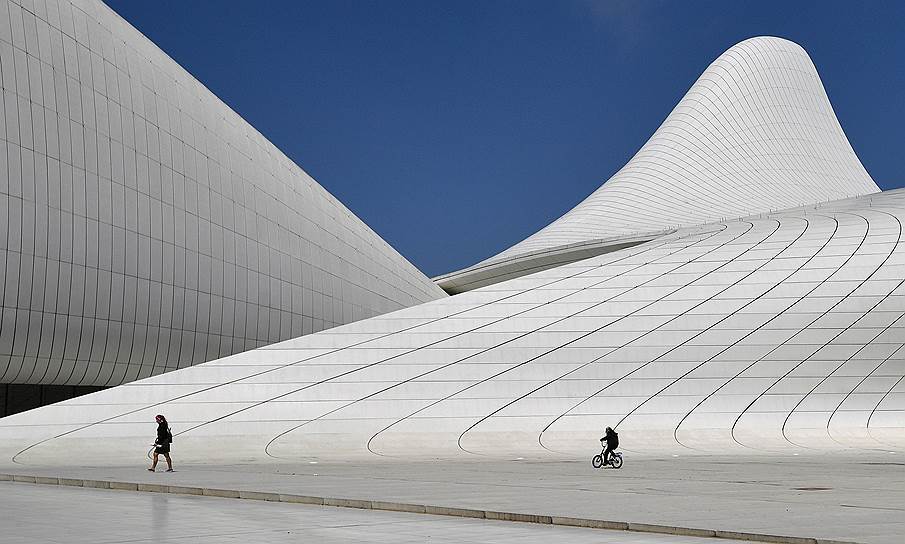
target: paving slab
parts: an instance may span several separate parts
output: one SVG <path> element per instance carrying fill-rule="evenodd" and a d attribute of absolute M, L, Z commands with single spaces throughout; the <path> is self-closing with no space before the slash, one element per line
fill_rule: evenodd
<path fill-rule="evenodd" d="M 232 496 L 243 494 L 298 495 L 356 501 L 389 502 L 438 507 L 516 513 L 528 516 L 566 517 L 722 531 L 754 533 L 877 544 L 901 544 L 905 527 L 905 455 L 889 454 L 786 456 L 738 456 L 634 457 L 627 454 L 623 469 L 592 469 L 589 460 L 557 461 L 544 460 L 432 461 L 377 460 L 370 462 L 338 462 L 211 465 L 178 465 L 176 473 L 148 473 L 143 465 L 111 467 L 70 466 L 64 467 L 17 466 L 0 469 L 4 473 L 105 482 L 112 481 L 233 491 Z"/>
<path fill-rule="evenodd" d="M 305 505 L 273 503 L 261 501 L 64 487 L 54 487 L 20 483 L 0 482 L 0 508 L 4 512 L 2 542 L 6 544 L 64 543 L 68 544 L 167 543 L 219 544 L 257 542 L 277 543 L 288 542 L 346 543 L 353 542 L 390 543 L 429 542 L 439 544 L 479 543 L 498 544 L 517 542 L 521 544 L 545 544 L 551 542 L 633 544 L 707 544 L 708 540 L 699 538 L 511 522 Z M 113 524 L 102 520 L 117 520 Z"/>

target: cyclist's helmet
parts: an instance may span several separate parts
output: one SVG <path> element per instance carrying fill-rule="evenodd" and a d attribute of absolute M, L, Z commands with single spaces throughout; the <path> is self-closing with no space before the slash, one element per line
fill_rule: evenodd
<path fill-rule="evenodd" d="M 611 427 L 607 427 L 606 430 L 607 433 L 611 433 L 613 431 Z"/>
<path fill-rule="evenodd" d="M 164 421 L 165 421 L 165 417 L 163 415 L 159 414 L 155 416 L 155 420 L 158 424 Z"/>

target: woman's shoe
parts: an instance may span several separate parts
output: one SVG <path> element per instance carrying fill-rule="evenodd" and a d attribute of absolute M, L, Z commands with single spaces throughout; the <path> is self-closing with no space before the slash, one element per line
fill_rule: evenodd
<path fill-rule="evenodd" d="M 155 472 L 155 469 L 153 468 L 147 468 L 147 470 L 151 472 Z"/>

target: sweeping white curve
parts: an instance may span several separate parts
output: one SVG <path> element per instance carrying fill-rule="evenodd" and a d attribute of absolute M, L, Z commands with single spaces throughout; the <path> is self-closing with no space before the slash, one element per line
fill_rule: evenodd
<path fill-rule="evenodd" d="M 562 246 L 601 239 L 609 239 L 710 222 L 878 192 L 878 188 L 856 156 L 837 119 L 815 67 L 806 51 L 792 41 L 773 37 L 755 37 L 737 44 L 718 57 L 702 74 L 654 134 L 628 163 L 581 203 L 543 229 L 519 243 L 484 261 L 485 264 Z"/>

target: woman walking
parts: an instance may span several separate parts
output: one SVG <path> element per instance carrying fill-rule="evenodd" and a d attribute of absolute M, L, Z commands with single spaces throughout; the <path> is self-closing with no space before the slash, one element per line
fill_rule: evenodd
<path fill-rule="evenodd" d="M 172 462 L 170 455 L 170 445 L 172 441 L 172 434 L 165 417 L 159 414 L 155 418 L 158 425 L 157 430 L 157 437 L 155 440 L 155 446 L 152 465 L 147 470 L 152 472 L 156 472 L 156 467 L 158 463 L 158 456 L 163 453 L 168 467 L 166 472 L 173 472 Z"/>

